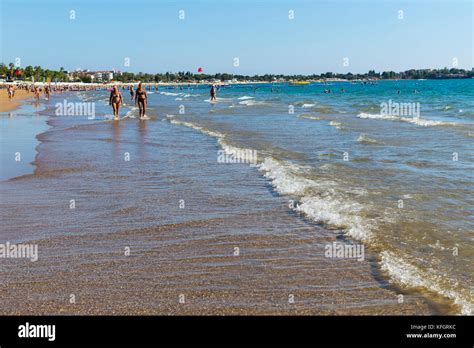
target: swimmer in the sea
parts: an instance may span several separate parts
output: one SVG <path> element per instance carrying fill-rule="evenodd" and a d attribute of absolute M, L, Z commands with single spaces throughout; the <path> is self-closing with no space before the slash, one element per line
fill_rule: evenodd
<path fill-rule="evenodd" d="M 212 85 L 210 91 L 210 95 L 211 99 L 209 100 L 213 101 L 216 101 L 217 99 L 216 95 L 216 91 L 214 85 Z"/>

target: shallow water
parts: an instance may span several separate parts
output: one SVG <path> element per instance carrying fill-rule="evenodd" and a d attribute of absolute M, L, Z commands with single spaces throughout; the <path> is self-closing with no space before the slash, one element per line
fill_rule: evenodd
<path fill-rule="evenodd" d="M 474 123 L 474 81 L 468 80 L 397 81 L 383 81 L 374 85 L 342 83 L 304 86 L 273 86 L 222 88 L 219 94 L 224 99 L 211 107 L 191 105 L 192 110 L 185 115 L 176 115 L 173 122 L 187 121 L 186 125 L 197 126 L 219 133 L 221 142 L 240 148 L 250 148 L 258 151 L 260 172 L 267 177 L 277 191 L 301 202 L 295 210 L 310 219 L 343 229 L 347 236 L 364 243 L 379 253 L 381 270 L 394 282 L 412 288 L 423 288 L 448 297 L 457 304 L 461 313 L 472 313 L 474 203 L 473 199 L 474 159 L 473 145 Z M 383 103 L 418 103 L 419 113 L 384 113 Z M 323 89 L 331 89 L 332 93 L 325 94 Z"/>
<path fill-rule="evenodd" d="M 37 271 L 35 286 L 22 284 L 28 273 L 13 262 L 2 275 L 4 295 L 22 300 L 7 289 L 21 289 L 31 296 L 47 297 L 44 312 L 56 313 L 61 299 L 73 286 L 71 278 L 94 284 L 80 287 L 89 301 L 65 312 L 125 313 L 278 313 L 323 314 L 472 313 L 473 225 L 473 153 L 474 113 L 472 80 L 445 81 L 387 81 L 372 85 L 342 83 L 306 86 L 265 86 L 236 86 L 220 88 L 217 103 L 208 103 L 208 88 L 163 89 L 150 95 L 149 122 L 130 118 L 119 122 L 107 121 L 106 92 L 83 92 L 54 97 L 42 115 L 54 115 L 54 102 L 63 99 L 96 102 L 96 118 L 51 116 L 49 123 L 53 130 L 40 135 L 35 173 L 1 182 L 2 240 L 37 240 L 44 256 L 28 267 Z M 334 241 L 351 244 L 360 243 L 367 247 L 365 261 L 327 259 L 323 248 Z M 381 114 L 380 103 L 391 101 L 420 103 L 420 117 Z M 219 149 L 238 156 L 238 149 L 256 150 L 257 164 L 219 163 Z M 124 293 L 106 292 L 106 288 L 122 286 L 137 303 L 120 306 Z M 186 309 L 176 307 L 176 297 L 187 290 L 194 299 Z M 158 292 L 155 299 L 133 293 L 137 287 Z M 122 256 L 126 244 L 138 251 L 132 259 Z M 287 297 L 295 292 L 299 301 L 289 307 Z M 128 106 L 121 113 L 134 117 L 138 111 Z M 39 303 L 32 303 L 29 312 L 39 311 Z M 59 285 L 50 290 L 44 284 L 53 281 Z M 241 256 L 233 256 L 235 246 L 241 248 Z M 92 300 L 99 292 L 104 304 Z M 405 294 L 405 302 L 399 303 L 398 294 Z M 75 199 L 76 209 L 70 209 L 70 200 Z M 123 284 L 119 279 L 126 273 L 128 278 Z M 331 94 L 322 93 L 327 88 L 333 89 Z M 11 304 L 5 312 L 15 312 Z"/>
<path fill-rule="evenodd" d="M 38 140 L 36 139 L 36 135 L 45 131 L 49 128 L 46 123 L 48 117 L 37 115 L 33 117 L 31 115 L 40 109 L 28 104 L 22 107 L 22 113 L 12 111 L 0 116 L 0 180 L 4 180 L 32 172 L 35 169 L 31 163 L 35 160 L 36 153 L 35 149 L 38 144 Z"/>

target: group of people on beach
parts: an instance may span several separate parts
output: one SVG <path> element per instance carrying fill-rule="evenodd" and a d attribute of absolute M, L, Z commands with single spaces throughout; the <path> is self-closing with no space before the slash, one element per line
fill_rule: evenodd
<path fill-rule="evenodd" d="M 137 88 L 135 91 L 131 85 L 128 89 L 131 97 L 131 101 L 135 101 L 135 106 L 138 106 L 139 110 L 139 119 L 146 119 L 146 112 L 148 101 L 148 96 L 146 90 L 140 81 Z M 109 105 L 111 105 L 113 110 L 114 119 L 118 120 L 120 107 L 123 106 L 123 96 L 116 84 L 114 85 L 109 97 Z M 217 96 L 216 89 L 214 85 L 212 85 L 210 91 L 210 101 L 217 101 Z"/>
<path fill-rule="evenodd" d="M 145 116 L 148 100 L 148 96 L 146 90 L 140 81 L 135 92 L 132 86 L 129 86 L 129 90 L 131 97 L 131 101 L 135 100 L 135 106 L 138 106 L 139 110 L 139 118 L 142 119 L 146 118 L 146 114 Z M 115 119 L 119 119 L 119 110 L 123 103 L 123 98 L 122 94 L 116 85 L 114 85 L 109 98 L 109 103 L 112 107 L 114 116 Z"/>
<path fill-rule="evenodd" d="M 38 84 L 24 82 L 26 83 L 6 84 L 0 84 L 0 89 L 7 89 L 8 97 L 9 99 L 13 99 L 17 89 L 26 91 L 26 94 L 33 93 L 35 99 L 39 101 L 41 94 L 44 94 L 45 100 L 49 100 L 52 93 L 62 93 L 68 91 L 77 91 L 100 90 L 106 88 L 106 86 L 95 85 L 73 84 L 52 84 Z M 128 90 L 130 94 L 131 101 L 135 103 L 139 110 L 139 119 L 146 119 L 146 113 L 148 102 L 147 88 L 140 82 L 136 91 L 132 85 L 128 86 Z M 114 85 L 110 91 L 109 100 L 109 105 L 112 106 L 114 119 L 119 120 L 119 111 L 124 102 L 122 94 L 118 86 Z M 211 85 L 210 90 L 210 101 L 212 102 L 217 101 L 217 89 L 215 85 Z M 122 86 L 121 89 L 125 90 L 127 86 Z M 158 86 L 155 86 L 155 90 L 158 90 Z"/>
<path fill-rule="evenodd" d="M 66 86 L 53 86 L 49 85 L 39 86 L 34 84 L 28 83 L 21 83 L 19 84 L 10 84 L 6 86 L 7 90 L 9 99 L 13 99 L 15 95 L 15 90 L 23 90 L 28 94 L 33 93 L 36 100 L 39 100 L 42 93 L 44 94 L 46 100 L 49 100 L 50 94 L 53 92 L 61 92 L 61 93 L 69 88 Z"/>

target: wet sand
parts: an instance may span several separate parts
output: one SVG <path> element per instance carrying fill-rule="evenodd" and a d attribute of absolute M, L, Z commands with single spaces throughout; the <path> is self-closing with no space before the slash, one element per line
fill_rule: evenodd
<path fill-rule="evenodd" d="M 133 120 L 75 125 L 67 120 L 57 118 L 48 122 L 53 129 L 40 135 L 35 173 L 0 183 L 1 207 L 0 211 L 2 240 L 38 243 L 39 259 L 35 262 L 23 259 L 3 259 L 0 271 L 0 314 L 31 314 L 218 315 L 356 315 L 434 314 L 447 312 L 441 303 L 432 303 L 422 296 L 395 288 L 380 275 L 375 257 L 369 250 L 364 261 L 327 259 L 324 255 L 324 246 L 334 241 L 349 243 L 340 233 L 328 230 L 288 211 L 286 198 L 277 195 L 265 179 L 255 173 L 257 169 L 241 164 L 223 165 L 216 162 L 217 144 L 215 140 L 192 130 L 157 119 L 146 122 Z M 122 161 L 125 152 L 131 155 L 131 162 Z M 70 209 L 71 198 L 77 203 L 75 209 Z M 400 304 L 399 294 L 405 296 Z"/>

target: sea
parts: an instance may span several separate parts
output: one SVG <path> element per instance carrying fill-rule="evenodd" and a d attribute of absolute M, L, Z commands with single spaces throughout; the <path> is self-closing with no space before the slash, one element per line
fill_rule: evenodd
<path fill-rule="evenodd" d="M 12 303 L 4 306 L 3 313 L 61 313 L 61 298 L 79 288 L 88 299 L 70 313 L 276 314 L 473 314 L 474 226 L 474 79 L 308 83 L 234 84 L 217 87 L 217 101 L 210 101 L 208 85 L 161 86 L 148 88 L 148 120 L 141 120 L 127 90 L 122 91 L 125 103 L 119 121 L 112 120 L 107 90 L 64 92 L 39 105 L 27 101 L 20 109 L 0 115 L 1 152 L 0 195 L 1 240 L 12 242 L 33 241 L 39 245 L 39 261 L 32 263 L 11 262 L 1 272 L 0 293 Z M 343 253 L 341 257 L 329 256 L 327 250 L 338 243 L 366 250 L 362 260 Z M 94 115 L 58 110 L 66 103 L 93 105 Z M 34 303 L 26 309 L 16 305 L 27 295 Z M 186 310 L 178 305 L 187 296 L 189 305 Z M 128 246 L 134 261 L 121 253 Z M 14 161 L 19 151 L 29 160 Z"/>

